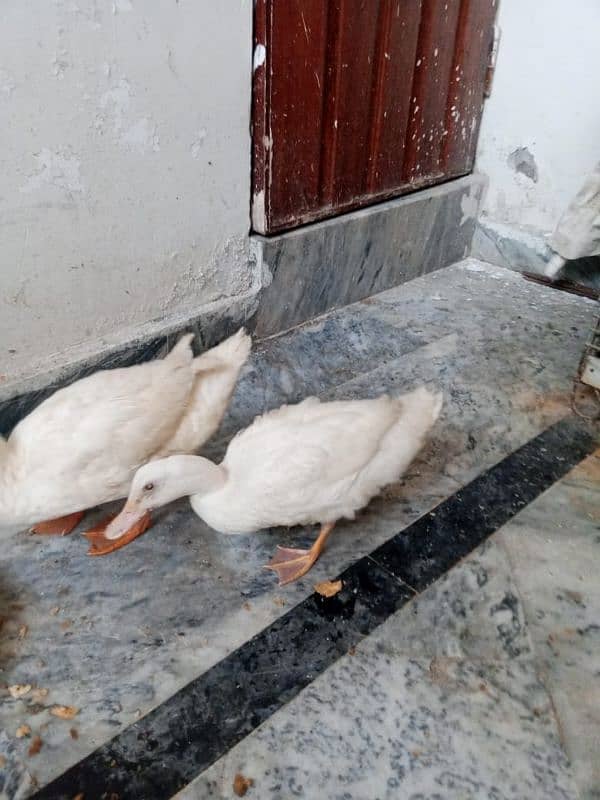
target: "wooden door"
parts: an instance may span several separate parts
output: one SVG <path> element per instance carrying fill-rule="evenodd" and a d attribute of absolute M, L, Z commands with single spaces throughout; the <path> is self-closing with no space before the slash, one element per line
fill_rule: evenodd
<path fill-rule="evenodd" d="M 253 183 L 252 216 L 254 231 L 275 233 L 468 173 L 472 170 L 483 101 L 485 76 L 492 43 L 496 0 L 255 0 L 253 115 Z"/>

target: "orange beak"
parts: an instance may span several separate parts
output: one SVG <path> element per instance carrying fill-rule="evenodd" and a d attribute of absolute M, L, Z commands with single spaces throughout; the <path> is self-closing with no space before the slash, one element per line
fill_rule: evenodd
<path fill-rule="evenodd" d="M 134 507 L 126 505 L 120 513 L 115 517 L 107 519 L 85 534 L 91 546 L 87 554 L 93 556 L 105 555 L 123 547 L 145 532 L 151 525 L 151 514 L 147 511 L 140 511 Z"/>

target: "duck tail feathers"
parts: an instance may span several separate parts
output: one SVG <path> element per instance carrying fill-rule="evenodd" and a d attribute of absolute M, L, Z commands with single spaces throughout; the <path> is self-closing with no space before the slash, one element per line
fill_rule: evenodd
<path fill-rule="evenodd" d="M 409 410 L 413 411 L 426 425 L 426 427 L 432 427 L 440 415 L 443 405 L 444 397 L 442 391 L 433 391 L 423 386 L 409 393 L 397 398 L 405 412 Z"/>
<path fill-rule="evenodd" d="M 240 328 L 236 333 L 221 343 L 194 359 L 193 364 L 193 368 L 195 372 L 203 372 L 209 370 L 228 367 L 240 368 L 246 361 L 250 353 L 252 342 L 251 338 L 246 332 L 244 328 Z"/>
<path fill-rule="evenodd" d="M 187 333 L 182 336 L 168 354 L 166 358 L 183 361 L 192 361 L 193 355 L 191 344 L 194 338 L 195 334 L 191 333 Z"/>

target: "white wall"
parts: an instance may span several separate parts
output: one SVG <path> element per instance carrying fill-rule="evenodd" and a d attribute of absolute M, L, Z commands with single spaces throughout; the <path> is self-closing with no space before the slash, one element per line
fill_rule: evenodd
<path fill-rule="evenodd" d="M 213 301 L 248 291 L 251 280 L 247 254 L 247 233 L 249 226 L 250 160 L 251 0 L 3 0 L 0 6 L 0 374 L 87 341 L 167 315 L 195 309 Z"/>
<path fill-rule="evenodd" d="M 495 221 L 532 227 L 547 232 L 553 229 L 560 215 L 595 162 L 600 161 L 600 0 L 501 0 L 498 20 L 502 33 L 492 95 L 486 102 L 480 138 L 477 166 L 491 178 L 483 212 Z M 532 154 L 538 173 L 537 182 L 515 170 L 509 163 L 510 154 L 524 146 Z"/>

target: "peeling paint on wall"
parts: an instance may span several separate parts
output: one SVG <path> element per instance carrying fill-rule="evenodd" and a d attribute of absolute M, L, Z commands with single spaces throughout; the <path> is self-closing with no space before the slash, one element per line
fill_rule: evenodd
<path fill-rule="evenodd" d="M 269 266 L 263 258 L 261 261 L 261 288 L 267 288 L 272 284 L 273 280 L 273 274 Z"/>
<path fill-rule="evenodd" d="M 133 111 L 133 101 L 135 97 L 131 84 L 124 76 L 110 89 L 102 93 L 100 97 L 99 106 L 106 113 L 98 113 L 95 118 L 95 126 L 98 131 L 103 131 L 106 126 L 107 118 L 112 119 L 112 131 L 117 134 L 119 143 L 129 151 L 141 154 L 160 151 L 160 140 L 157 125 L 149 116 L 134 118 Z M 102 67 L 102 73 L 109 78 L 113 70 L 106 62 Z"/>
<path fill-rule="evenodd" d="M 68 58 L 67 50 L 63 49 L 56 53 L 51 63 L 52 74 L 59 80 L 63 80 L 65 72 L 66 72 L 70 65 Z"/>
<path fill-rule="evenodd" d="M 125 116 L 128 112 L 131 101 L 131 88 L 130 84 L 125 78 L 121 78 L 118 83 L 101 95 L 99 103 L 100 107 L 105 110 L 112 116 L 114 125 L 114 131 L 118 133 L 122 130 Z M 105 117 L 99 117 L 102 123 Z M 111 74 L 109 69 L 108 75 Z"/>
<path fill-rule="evenodd" d="M 194 297 L 200 289 L 204 292 L 207 302 L 214 302 L 222 299 L 231 293 L 231 275 L 224 271 L 224 266 L 239 263 L 249 263 L 249 242 L 246 236 L 228 237 L 216 246 L 200 265 L 197 262 L 197 246 L 195 242 L 183 252 L 175 251 L 169 254 L 164 270 L 176 275 L 168 292 L 161 300 L 162 310 L 166 313 L 189 306 L 190 297 Z M 252 277 L 250 273 L 244 274 L 240 272 L 236 277 L 235 289 L 238 294 L 246 293 L 252 286 Z"/>
<path fill-rule="evenodd" d="M 0 31 L 0 108 L 9 124 L 3 124 L 0 157 L 3 268 L 0 272 L 0 372 L 20 370 L 56 353 L 67 359 L 69 348 L 159 320 L 202 309 L 207 303 L 234 301 L 256 277 L 246 246 L 249 226 L 250 171 L 249 102 L 252 43 L 252 5 L 189 2 L 143 3 L 136 0 L 53 0 L 33 8 L 21 3 L 3 4 Z"/>
<path fill-rule="evenodd" d="M 509 165 L 517 172 L 524 175 L 536 184 L 538 180 L 538 168 L 534 156 L 527 147 L 519 147 L 510 153 L 507 160 Z"/>
<path fill-rule="evenodd" d="M 253 70 L 255 71 L 266 62 L 266 49 L 264 45 L 259 43 L 256 46 L 254 50 L 253 63 Z"/>
<path fill-rule="evenodd" d="M 467 222 L 476 218 L 479 212 L 479 193 L 477 187 L 473 186 L 468 190 L 470 191 L 464 193 L 461 199 L 461 215 L 460 226 L 464 225 Z"/>
<path fill-rule="evenodd" d="M 0 97 L 9 98 L 12 94 L 16 87 L 16 84 L 11 74 L 4 69 L 0 69 Z"/>
<path fill-rule="evenodd" d="M 518 3 L 499 2 L 498 25 L 502 32 L 491 96 L 486 100 L 478 146 L 477 167 L 489 176 L 490 181 L 484 204 L 484 212 L 491 222 L 529 228 L 545 233 L 552 232 L 564 210 L 600 157 L 600 104 L 596 102 L 600 59 L 598 32 L 600 28 L 600 2 L 585 2 L 577 5 L 577 13 L 569 16 L 568 31 L 565 25 L 565 5 L 563 0 L 522 0 Z"/>
<path fill-rule="evenodd" d="M 31 193 L 46 185 L 60 189 L 68 196 L 74 193 L 79 194 L 85 190 L 80 176 L 81 164 L 79 159 L 64 152 L 54 152 L 44 147 L 39 153 L 34 154 L 34 159 L 37 163 L 37 171 L 29 177 L 27 181 L 19 190 L 24 193 Z"/>
<path fill-rule="evenodd" d="M 142 118 L 135 123 L 124 132 L 120 138 L 121 143 L 132 151 L 142 154 L 152 151 L 157 152 L 160 150 L 160 142 L 156 124 L 152 122 L 147 118 Z"/>
<path fill-rule="evenodd" d="M 201 153 L 207 134 L 207 129 L 203 127 L 199 129 L 199 130 L 190 148 L 191 154 L 194 159 L 198 159 L 200 157 Z"/>
<path fill-rule="evenodd" d="M 265 193 L 263 189 L 261 191 L 254 193 L 252 205 L 252 223 L 253 229 L 259 232 L 264 232 L 266 228 L 265 203 Z"/>
<path fill-rule="evenodd" d="M 113 16 L 119 13 L 132 11 L 133 7 L 131 0 L 113 0 L 112 9 Z"/>

